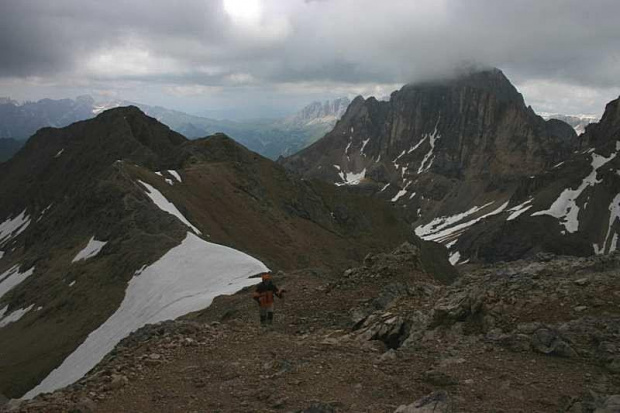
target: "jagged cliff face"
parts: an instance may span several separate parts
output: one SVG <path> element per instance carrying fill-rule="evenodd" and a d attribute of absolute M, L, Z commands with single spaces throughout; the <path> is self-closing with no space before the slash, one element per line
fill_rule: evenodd
<path fill-rule="evenodd" d="M 578 138 L 577 148 L 566 160 L 522 181 L 510 201 L 508 218 L 497 216 L 460 239 L 461 247 L 484 259 L 514 259 L 534 252 L 543 251 L 575 255 L 607 254 L 618 249 L 618 238 L 620 234 L 620 155 L 620 98 L 609 103 L 600 122 L 588 126 L 585 133 Z"/>
<path fill-rule="evenodd" d="M 393 94 L 389 102 L 358 98 L 353 101 L 345 115 L 332 132 L 319 142 L 284 161 L 285 166 L 309 178 L 319 178 L 385 199 L 408 212 L 414 221 L 415 232 L 424 238 L 441 242 L 450 248 L 453 263 L 471 260 L 493 261 L 518 258 L 543 251 L 581 255 L 594 254 L 605 243 L 605 252 L 610 252 L 613 232 L 610 228 L 612 200 L 618 187 L 614 169 L 619 117 L 617 103 L 609 104 L 601 123 L 589 126 L 584 136 L 578 137 L 569 125 L 557 120 L 545 121 L 524 104 L 522 97 L 499 70 L 489 70 L 448 81 L 409 85 Z M 547 209 L 559 197 L 571 198 L 570 187 L 583 195 L 576 205 L 587 205 L 592 214 L 581 209 L 579 230 L 541 212 L 530 219 L 530 213 Z M 578 212 L 562 199 L 552 208 L 563 210 L 552 214 L 565 217 Z M 590 190 L 600 194 L 606 188 L 605 195 L 586 195 Z"/>

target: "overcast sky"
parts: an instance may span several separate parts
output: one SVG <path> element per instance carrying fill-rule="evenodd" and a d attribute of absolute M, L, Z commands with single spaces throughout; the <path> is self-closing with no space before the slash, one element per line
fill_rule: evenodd
<path fill-rule="evenodd" d="M 606 102 L 620 96 L 620 0 L 611 0 L 178 0 L 0 0 L 0 95 L 20 100 L 71 97 L 87 93 L 99 100 L 120 98 L 198 113 L 210 111 L 233 111 L 239 116 L 277 115 L 287 113 L 313 100 L 358 95 L 384 96 L 408 82 L 446 74 L 467 63 L 500 67 L 524 95 L 526 102 L 540 112 L 601 114 Z"/>

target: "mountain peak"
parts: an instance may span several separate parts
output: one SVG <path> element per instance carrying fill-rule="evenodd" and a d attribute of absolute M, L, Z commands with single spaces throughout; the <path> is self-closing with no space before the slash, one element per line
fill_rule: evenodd
<path fill-rule="evenodd" d="M 481 68 L 468 68 L 459 70 L 451 76 L 438 79 L 414 82 L 407 85 L 402 89 L 423 89 L 440 87 L 471 88 L 487 91 L 493 93 L 501 101 L 513 101 L 518 103 L 524 105 L 524 101 L 522 96 L 500 69 L 496 68 Z"/>

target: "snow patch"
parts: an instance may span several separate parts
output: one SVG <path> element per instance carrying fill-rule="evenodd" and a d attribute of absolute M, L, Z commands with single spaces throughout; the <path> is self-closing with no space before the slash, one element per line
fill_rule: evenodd
<path fill-rule="evenodd" d="M 187 226 L 191 228 L 194 232 L 200 235 L 202 233 L 187 220 L 175 206 L 175 205 L 170 202 L 156 189 L 150 185 L 140 180 L 139 181 L 146 189 L 146 193 L 149 197 L 155 204 L 159 208 L 163 211 L 168 213 L 176 217 L 183 223 Z"/>
<path fill-rule="evenodd" d="M 177 318 L 188 313 L 208 307 L 215 296 L 234 293 L 244 287 L 255 284 L 256 280 L 247 278 L 268 270 L 264 264 L 254 258 L 233 249 L 204 241 L 192 233 L 187 233 L 186 237 L 180 245 L 171 249 L 156 262 L 136 273 L 129 282 L 123 301 L 114 314 L 97 329 L 89 334 L 85 341 L 38 385 L 27 393 L 23 398 L 30 399 L 41 393 L 50 392 L 73 383 L 78 380 L 90 370 L 126 336 L 145 325 Z"/>
<path fill-rule="evenodd" d="M 171 175 L 180 183 L 182 183 L 182 179 L 178 172 L 174 170 L 168 170 L 167 172 Z"/>
<path fill-rule="evenodd" d="M 53 157 L 55 158 L 59 158 L 62 154 L 64 152 L 64 148 L 62 149 L 56 153 L 57 154 Z"/>
<path fill-rule="evenodd" d="M 340 172 L 339 175 L 343 182 L 339 183 L 336 183 L 337 186 L 350 185 L 358 185 L 365 176 L 366 172 L 366 168 L 365 167 L 362 171 L 356 174 L 356 173 L 349 172 L 349 173 L 344 172 Z"/>
<path fill-rule="evenodd" d="M 0 312 L 0 328 L 4 327 L 9 324 L 17 321 L 20 319 L 33 308 L 34 305 L 29 305 L 31 306 L 25 308 L 16 310 L 6 316 L 2 316 L 7 311 L 8 306 L 4 308 L 2 312 Z"/>
<path fill-rule="evenodd" d="M 107 241 L 101 241 L 95 240 L 94 235 L 89 241 L 85 248 L 83 249 L 73 258 L 72 263 L 82 260 L 86 260 L 90 258 L 95 257 L 107 243 Z"/>
<path fill-rule="evenodd" d="M 0 245 L 4 243 L 10 239 L 17 236 L 23 232 L 29 226 L 30 222 L 30 218 L 26 214 L 26 208 L 20 214 L 13 218 L 9 218 L 0 224 Z"/>
<path fill-rule="evenodd" d="M 460 258 L 461 257 L 460 252 L 457 251 L 451 254 L 450 253 L 449 259 L 450 263 L 454 266 L 455 265 L 459 262 Z"/>
<path fill-rule="evenodd" d="M 580 208 L 577 205 L 576 201 L 586 188 L 590 187 L 602 182 L 596 178 L 598 169 L 613 159 L 614 159 L 617 153 L 611 153 L 609 159 L 595 153 L 591 153 L 592 160 L 591 164 L 592 170 L 589 175 L 585 177 L 577 189 L 568 188 L 564 190 L 552 205 L 547 210 L 537 211 L 531 215 L 534 216 L 549 215 L 558 219 L 569 233 L 573 233 L 577 231 L 579 227 L 578 217 Z"/>
<path fill-rule="evenodd" d="M 8 292 L 14 288 L 25 280 L 34 273 L 34 267 L 30 268 L 30 269 L 23 273 L 19 272 L 19 265 L 16 265 L 11 268 L 2 274 L 0 274 L 0 299 Z"/>
<path fill-rule="evenodd" d="M 384 185 L 379 192 L 381 193 L 382 192 L 390 186 L 390 183 L 388 183 Z"/>

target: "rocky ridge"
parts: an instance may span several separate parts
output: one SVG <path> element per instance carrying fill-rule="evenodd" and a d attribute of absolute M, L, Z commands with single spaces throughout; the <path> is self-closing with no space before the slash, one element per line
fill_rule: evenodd
<path fill-rule="evenodd" d="M 121 342 L 114 352 L 78 384 L 27 403 L 13 404 L 14 412 L 67 411 L 96 412 L 131 411 L 324 412 L 484 412 L 555 411 L 577 413 L 609 413 L 617 411 L 620 389 L 618 334 L 620 327 L 620 300 L 617 273 L 620 266 L 620 254 L 577 258 L 541 254 L 532 259 L 490 266 L 466 266 L 461 277 L 448 285 L 426 273 L 415 246 L 404 245 L 390 254 L 368 255 L 360 267 L 351 268 L 340 274 L 304 270 L 278 274 L 276 280 L 289 288 L 289 296 L 278 307 L 275 329 L 260 332 L 248 291 L 216 300 L 213 306 L 184 320 L 147 326 Z"/>
<path fill-rule="evenodd" d="M 131 279 L 183 243 L 191 233 L 192 239 L 203 244 L 208 240 L 253 255 L 274 270 L 312 267 L 341 268 L 371 252 L 393 247 L 407 239 L 418 246 L 430 262 L 444 263 L 445 271 L 451 271 L 444 248 L 421 241 L 411 234 L 402 218 L 380 202 L 345 193 L 329 184 L 300 181 L 271 161 L 244 148 L 223 134 L 191 142 L 133 106 L 103 112 L 94 119 L 77 123 L 63 129 L 45 128 L 39 131 L 14 158 L 0 166 L 0 274 L 0 393 L 12 398 L 19 397 L 37 384 L 119 308 Z M 78 259 L 79 254 L 87 254 L 88 259 Z"/>

